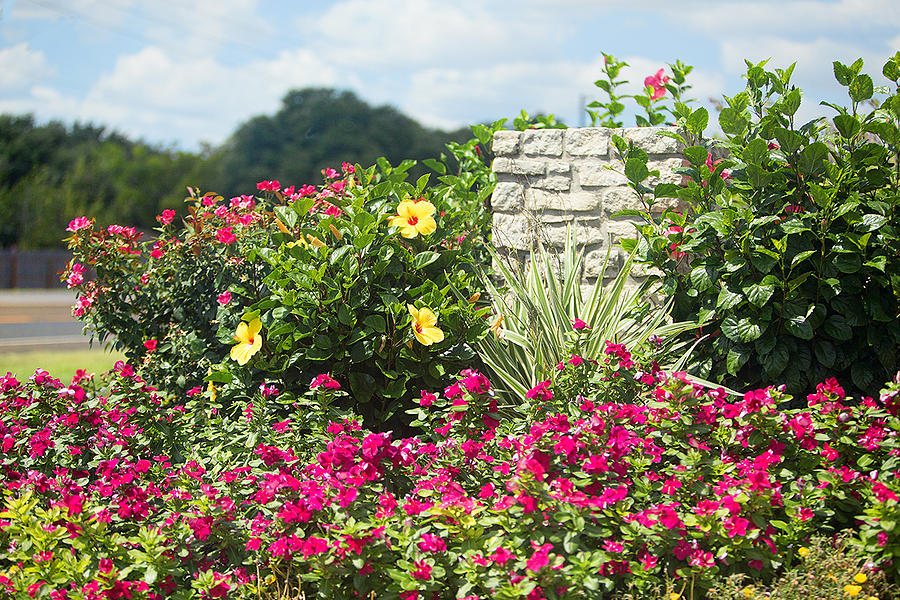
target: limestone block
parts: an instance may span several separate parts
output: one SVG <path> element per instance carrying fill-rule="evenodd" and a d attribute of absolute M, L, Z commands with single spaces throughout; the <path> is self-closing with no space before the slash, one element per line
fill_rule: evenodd
<path fill-rule="evenodd" d="M 609 216 L 619 211 L 629 209 L 642 209 L 643 207 L 636 194 L 631 188 L 623 186 L 617 186 L 602 190 L 602 205 L 604 213 Z"/>
<path fill-rule="evenodd" d="M 517 131 L 502 130 L 495 132 L 492 143 L 492 150 L 495 156 L 505 156 L 514 155 L 519 152 L 519 145 L 521 133 Z"/>
<path fill-rule="evenodd" d="M 597 192 L 580 191 L 563 194 L 550 193 L 537 189 L 531 189 L 526 195 L 525 207 L 529 210 L 542 210 L 546 209 L 578 212 L 597 211 L 600 206 L 600 196 Z"/>
<path fill-rule="evenodd" d="M 628 218 L 614 218 L 605 220 L 605 237 L 608 236 L 615 242 L 621 238 L 633 238 L 637 236 L 637 232 L 635 225 L 640 223 L 640 221 Z"/>
<path fill-rule="evenodd" d="M 520 210 L 524 202 L 524 192 L 523 188 L 519 183 L 509 182 L 501 182 L 496 185 L 491 198 L 491 205 L 494 211 L 505 211 L 510 212 Z"/>
<path fill-rule="evenodd" d="M 628 181 L 624 175 L 608 168 L 611 163 L 601 162 L 576 164 L 577 180 L 582 187 L 605 187 L 621 185 L 626 185 Z"/>
<path fill-rule="evenodd" d="M 546 171 L 547 165 L 546 161 L 538 159 L 514 159 L 503 157 L 494 158 L 492 169 L 495 173 L 502 174 L 525 175 L 544 175 Z"/>
<path fill-rule="evenodd" d="M 493 213 L 493 224 L 492 239 L 495 246 L 511 248 L 518 250 L 525 250 L 531 247 L 537 236 L 537 226 L 525 214 Z"/>
<path fill-rule="evenodd" d="M 533 187 L 545 190 L 562 191 L 569 191 L 571 186 L 571 178 L 567 176 L 549 176 L 542 178 L 536 179 L 531 182 L 532 187 Z"/>
<path fill-rule="evenodd" d="M 548 164 L 547 169 L 547 175 L 567 175 L 571 173 L 571 166 L 568 162 L 562 161 L 553 161 Z"/>
<path fill-rule="evenodd" d="M 611 251 L 605 273 L 604 270 L 604 263 L 607 257 L 607 248 L 599 248 L 601 249 L 591 250 L 585 254 L 584 263 L 584 277 L 597 278 L 603 273 L 604 277 L 608 277 L 610 272 L 614 271 L 617 273 L 620 267 L 620 255 L 614 247 Z"/>
<path fill-rule="evenodd" d="M 660 177 L 650 177 L 646 182 L 651 188 L 660 183 L 672 183 L 677 185 L 682 183 L 682 175 L 675 173 L 675 169 L 680 168 L 684 160 L 680 157 L 672 157 L 659 160 L 649 160 L 647 166 L 649 170 L 660 170 Z"/>
<path fill-rule="evenodd" d="M 609 153 L 609 143 L 611 136 L 611 130 L 607 128 L 594 127 L 590 128 L 582 128 L 566 130 L 565 137 L 565 148 L 567 153 L 572 156 L 588 156 L 607 157 Z"/>
<path fill-rule="evenodd" d="M 537 155 L 558 157 L 562 155 L 564 130 L 560 129 L 545 129 L 541 130 L 527 130 L 522 133 L 522 145 L 523 151 L 526 155 L 533 156 Z"/>
<path fill-rule="evenodd" d="M 578 244 L 594 244 L 603 239 L 602 228 L 602 221 L 595 219 L 584 220 L 582 219 L 575 219 L 572 223 L 560 224 L 549 224 L 544 227 L 541 233 L 541 238 L 544 243 L 551 246 L 559 248 L 564 248 L 568 229 L 574 227 L 574 234 Z"/>
<path fill-rule="evenodd" d="M 665 136 L 659 135 L 660 132 L 665 131 L 680 133 L 677 127 L 658 126 L 656 127 L 636 127 L 620 129 L 615 133 L 626 140 L 633 140 L 636 146 L 642 149 L 649 154 L 672 154 L 679 153 L 682 149 L 681 144 L 675 139 Z"/>

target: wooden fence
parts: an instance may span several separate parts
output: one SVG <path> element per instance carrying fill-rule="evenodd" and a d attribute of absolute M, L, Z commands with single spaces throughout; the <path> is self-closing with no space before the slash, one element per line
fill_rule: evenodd
<path fill-rule="evenodd" d="M 73 254 L 67 250 L 38 250 L 20 251 L 12 249 L 0 249 L 0 289 L 17 288 L 65 288 L 65 282 L 60 281 L 59 272 L 65 269 Z"/>

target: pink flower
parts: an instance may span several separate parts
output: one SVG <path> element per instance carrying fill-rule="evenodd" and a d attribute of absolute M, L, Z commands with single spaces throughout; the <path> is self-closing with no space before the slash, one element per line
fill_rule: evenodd
<path fill-rule="evenodd" d="M 442 552 L 447 550 L 446 545 L 443 539 L 436 535 L 428 533 L 422 534 L 422 540 L 418 544 L 419 549 L 424 552 Z"/>
<path fill-rule="evenodd" d="M 173 220 L 176 214 L 174 210 L 170 209 L 166 209 L 155 218 L 163 225 L 169 225 Z"/>
<path fill-rule="evenodd" d="M 341 164 L 343 173 L 346 174 L 353 174 L 355 171 L 355 167 L 351 164 L 346 162 L 342 162 Z"/>
<path fill-rule="evenodd" d="M 526 561 L 526 568 L 532 572 L 536 573 L 543 567 L 549 563 L 549 553 L 552 548 L 552 544 L 546 543 L 542 545 L 539 545 L 534 542 L 531 542 L 534 549 L 535 550 L 530 558 Z"/>
<path fill-rule="evenodd" d="M 515 558 L 514 554 L 502 547 L 498 547 L 491 555 L 489 559 L 496 563 L 503 565 L 510 560 Z"/>
<path fill-rule="evenodd" d="M 215 235 L 216 240 L 224 244 L 228 244 L 236 241 L 236 237 L 232 231 L 232 227 L 230 226 L 228 227 L 224 227 L 218 230 Z"/>
<path fill-rule="evenodd" d="M 551 400 L 553 396 L 552 391 L 549 390 L 550 380 L 546 380 L 541 382 L 540 382 L 526 393 L 526 398 L 531 399 L 537 398 L 542 401 L 547 401 Z"/>
<path fill-rule="evenodd" d="M 87 217 L 83 216 L 74 219 L 70 222 L 66 230 L 74 233 L 82 229 L 90 227 L 92 223 Z"/>
<path fill-rule="evenodd" d="M 326 389 L 340 389 L 340 384 L 328 374 L 320 374 L 313 379 L 310 385 L 310 389 L 315 389 L 320 386 Z"/>
<path fill-rule="evenodd" d="M 70 288 L 83 283 L 84 279 L 84 273 L 86 273 L 87 269 L 86 267 L 76 262 L 72 266 L 72 272 L 67 279 L 67 287 Z"/>
<path fill-rule="evenodd" d="M 430 580 L 431 578 L 432 566 L 422 561 L 415 561 L 416 570 L 412 571 L 412 575 L 415 579 L 422 580 Z"/>
<path fill-rule="evenodd" d="M 652 88 L 651 100 L 655 100 L 665 95 L 666 90 L 665 86 L 669 81 L 669 77 L 664 75 L 664 69 L 660 69 L 656 74 L 645 78 L 644 83 L 645 87 L 649 87 Z"/>
<path fill-rule="evenodd" d="M 421 390 L 420 405 L 424 407 L 431 407 L 436 399 L 436 394 L 429 393 L 425 390 Z"/>
<path fill-rule="evenodd" d="M 340 175 L 335 169 L 331 168 L 327 168 L 322 170 L 322 174 L 324 178 L 331 179 L 336 178 Z"/>
<path fill-rule="evenodd" d="M 572 321 L 574 330 L 579 331 L 585 329 L 590 329 L 586 322 L 577 318 Z"/>
<path fill-rule="evenodd" d="M 257 189 L 261 191 L 267 191 L 276 192 L 281 188 L 280 183 L 276 180 L 268 181 L 270 180 L 265 180 L 257 183 Z"/>
<path fill-rule="evenodd" d="M 584 360 L 579 356 L 574 354 L 572 354 L 570 359 L 568 362 L 574 366 L 577 366 L 583 364 Z"/>
<path fill-rule="evenodd" d="M 143 344 L 145 348 L 146 348 L 148 352 L 152 352 L 156 350 L 157 346 L 157 342 L 158 343 L 156 339 L 149 339 L 145 341 L 144 340 Z"/>
<path fill-rule="evenodd" d="M 231 302 L 232 296 L 230 291 L 225 291 L 217 297 L 217 302 L 221 305 L 227 305 Z"/>

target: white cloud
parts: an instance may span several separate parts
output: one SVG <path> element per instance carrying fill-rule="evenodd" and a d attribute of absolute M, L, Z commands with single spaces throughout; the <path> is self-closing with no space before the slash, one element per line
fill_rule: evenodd
<path fill-rule="evenodd" d="M 392 68 L 398 70 L 426 65 L 439 67 L 480 65 L 497 60 L 537 56 L 550 50 L 565 32 L 563 28 L 549 26 L 552 16 L 539 25 L 520 11 L 490 11 L 490 4 L 468 0 L 449 2 L 441 0 L 343 0 L 314 18 L 301 20 L 297 25 L 299 30 L 313 37 L 313 46 L 331 60 L 344 65 Z"/>
<path fill-rule="evenodd" d="M 29 45 L 23 42 L 7 48 L 0 49 L 0 91 L 7 93 L 17 92 L 27 88 L 28 86 L 53 75 L 54 69 L 49 65 L 43 52 L 31 49 Z"/>

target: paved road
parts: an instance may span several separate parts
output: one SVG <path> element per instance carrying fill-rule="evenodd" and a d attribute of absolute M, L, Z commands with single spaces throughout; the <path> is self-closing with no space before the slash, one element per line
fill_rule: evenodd
<path fill-rule="evenodd" d="M 36 350 L 89 348 L 88 337 L 82 335 L 83 325 L 71 316 L 71 308 L 75 299 L 75 294 L 67 290 L 0 290 L 0 353 Z"/>

